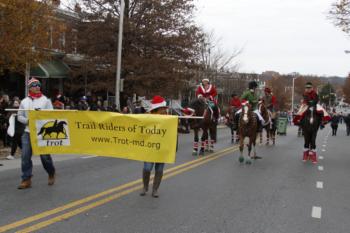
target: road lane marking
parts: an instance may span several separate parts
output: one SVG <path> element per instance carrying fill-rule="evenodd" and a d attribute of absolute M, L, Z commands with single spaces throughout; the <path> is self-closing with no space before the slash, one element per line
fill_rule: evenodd
<path fill-rule="evenodd" d="M 324 169 L 324 167 L 322 166 L 318 166 L 318 170 L 321 171 L 325 170 Z"/>
<path fill-rule="evenodd" d="M 327 150 L 323 149 L 322 148 L 322 152 L 325 152 Z"/>
<path fill-rule="evenodd" d="M 325 158 L 323 156 L 319 156 L 319 159 L 322 160 Z"/>
<path fill-rule="evenodd" d="M 316 218 L 321 219 L 322 209 L 321 207 L 314 206 L 313 205 L 312 210 L 311 216 L 314 218 Z"/>
<path fill-rule="evenodd" d="M 323 189 L 323 182 L 319 181 L 317 181 L 316 186 L 318 189 Z"/>
<path fill-rule="evenodd" d="M 326 145 L 321 145 L 324 147 L 326 147 Z"/>
<path fill-rule="evenodd" d="M 82 157 L 79 158 L 83 159 L 86 159 L 98 157 L 99 156 L 86 156 Z"/>
<path fill-rule="evenodd" d="M 20 233 L 25 233 L 34 232 L 50 225 L 70 218 L 74 216 L 107 203 L 117 199 L 138 190 L 142 189 L 144 185 L 140 185 L 131 188 L 97 201 L 73 210 L 61 215 L 54 217 L 50 219 L 31 226 L 16 232 Z M 163 176 L 163 180 L 169 179 L 171 177 L 176 176 L 176 175 L 192 169 L 201 165 L 217 159 L 226 155 L 231 151 L 226 151 L 208 159 L 184 168 L 175 171 L 167 175 Z M 232 151 L 236 151 L 239 149 L 237 148 Z"/>
<path fill-rule="evenodd" d="M 10 230 L 14 228 L 17 228 L 21 226 L 41 219 L 49 216 L 72 208 L 86 203 L 110 194 L 116 192 L 120 191 L 124 189 L 129 188 L 142 182 L 142 178 L 134 181 L 121 185 L 99 193 L 86 197 L 76 201 L 71 202 L 62 206 L 34 215 L 12 223 L 5 225 L 0 227 L 0 233 Z M 239 148 L 236 146 L 230 147 L 214 153 L 208 156 L 204 156 L 200 158 L 196 159 L 169 169 L 164 170 L 164 175 L 178 169 L 197 163 L 201 162 L 216 156 L 219 154 L 237 150 Z M 152 175 L 151 180 L 153 179 L 154 175 Z"/>

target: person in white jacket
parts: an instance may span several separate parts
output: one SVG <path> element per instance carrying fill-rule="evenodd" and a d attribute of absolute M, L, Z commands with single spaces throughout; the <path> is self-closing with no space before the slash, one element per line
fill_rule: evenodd
<path fill-rule="evenodd" d="M 30 141 L 30 133 L 28 125 L 29 121 L 28 116 L 28 110 L 53 109 L 52 102 L 46 96 L 42 94 L 41 89 L 41 84 L 39 80 L 33 78 L 28 81 L 28 86 L 29 92 L 28 96 L 21 101 L 19 109 L 23 109 L 23 111 L 19 110 L 18 113 L 18 121 L 25 125 L 25 129 L 21 139 L 22 141 L 22 151 L 21 160 L 22 180 L 17 189 L 26 189 L 31 187 L 32 167 L 33 167 L 32 160 L 32 149 Z M 53 185 L 55 181 L 55 168 L 52 159 L 50 155 L 40 155 L 41 161 L 44 168 L 48 174 L 48 185 Z"/>

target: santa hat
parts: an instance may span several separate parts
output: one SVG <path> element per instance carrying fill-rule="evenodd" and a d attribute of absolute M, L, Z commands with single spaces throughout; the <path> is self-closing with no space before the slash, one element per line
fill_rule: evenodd
<path fill-rule="evenodd" d="M 150 112 L 156 109 L 163 107 L 167 107 L 167 104 L 164 98 L 160 96 L 156 95 L 158 96 L 154 96 L 151 102 L 151 108 L 149 109 L 149 113 Z"/>
<path fill-rule="evenodd" d="M 40 81 L 34 78 L 31 78 L 28 82 L 27 84 L 29 88 L 30 87 L 35 84 L 39 85 L 40 86 L 41 85 Z"/>
<path fill-rule="evenodd" d="M 242 100 L 242 104 L 241 102 L 242 105 L 246 105 L 250 102 L 247 100 Z"/>
<path fill-rule="evenodd" d="M 203 80 L 202 78 L 202 82 L 208 82 L 209 83 L 210 82 L 208 78 L 204 78 Z"/>

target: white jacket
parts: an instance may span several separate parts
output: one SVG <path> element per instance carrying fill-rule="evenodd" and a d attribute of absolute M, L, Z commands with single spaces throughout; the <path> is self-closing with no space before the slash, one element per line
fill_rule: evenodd
<path fill-rule="evenodd" d="M 52 101 L 45 96 L 43 95 L 39 98 L 34 99 L 30 97 L 27 97 L 21 101 L 19 109 L 31 110 L 48 109 L 53 109 Z M 18 121 L 25 125 L 26 125 L 25 132 L 29 132 L 28 121 L 28 111 L 18 111 Z"/>

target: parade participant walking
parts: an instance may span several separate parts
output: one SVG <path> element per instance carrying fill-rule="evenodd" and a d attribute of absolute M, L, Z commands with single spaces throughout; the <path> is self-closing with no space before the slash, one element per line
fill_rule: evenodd
<path fill-rule="evenodd" d="M 350 134 L 350 112 L 348 115 L 344 117 L 344 121 L 346 125 L 346 133 L 348 137 Z"/>
<path fill-rule="evenodd" d="M 336 136 L 338 127 L 340 120 L 340 116 L 334 111 L 333 113 L 330 122 L 331 120 L 332 136 Z"/>
<path fill-rule="evenodd" d="M 28 81 L 29 96 L 22 100 L 19 108 L 25 111 L 18 111 L 18 120 L 26 126 L 24 132 L 22 136 L 22 158 L 21 156 L 22 181 L 18 187 L 18 189 L 26 189 L 31 187 L 32 170 L 33 166 L 32 161 L 32 149 L 30 141 L 30 137 L 36 135 L 30 135 L 30 133 L 28 125 L 29 121 L 28 116 L 28 111 L 24 110 L 28 110 L 53 109 L 52 103 L 47 97 L 42 94 L 41 89 L 41 84 L 39 80 L 33 78 Z M 53 185 L 55 181 L 55 170 L 52 159 L 50 155 L 40 155 L 41 161 L 44 168 L 48 174 L 48 185 Z"/>
<path fill-rule="evenodd" d="M 158 189 L 160 185 L 163 175 L 164 163 L 160 163 L 144 162 L 143 173 L 142 177 L 143 181 L 143 186 L 144 184 L 143 190 L 140 194 L 141 196 L 145 196 L 148 190 L 151 172 L 153 168 L 154 166 L 155 168 L 155 173 L 153 183 L 152 197 L 157 198 L 159 197 L 158 193 Z M 151 107 L 149 110 L 150 114 L 157 114 L 166 115 L 167 113 L 167 104 L 164 98 L 160 96 L 154 96 L 151 102 Z"/>

